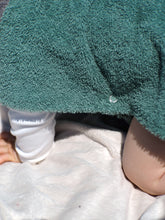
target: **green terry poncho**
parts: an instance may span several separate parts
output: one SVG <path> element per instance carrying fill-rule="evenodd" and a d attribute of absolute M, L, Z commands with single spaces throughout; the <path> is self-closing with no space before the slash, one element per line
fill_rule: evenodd
<path fill-rule="evenodd" d="M 16 109 L 35 111 L 80 112 L 87 112 L 94 113 L 98 112 L 111 115 L 121 115 L 135 116 L 139 122 L 145 126 L 149 131 L 165 140 L 165 0 L 91 0 L 10 0 L 9 4 L 6 9 L 0 25 L 0 103 Z"/>

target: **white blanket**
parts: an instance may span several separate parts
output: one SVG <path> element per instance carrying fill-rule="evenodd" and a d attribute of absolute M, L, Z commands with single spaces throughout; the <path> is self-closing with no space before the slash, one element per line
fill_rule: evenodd
<path fill-rule="evenodd" d="M 165 219 L 165 196 L 153 197 L 141 191 L 133 186 L 124 176 L 121 167 L 121 151 L 124 139 L 124 135 L 120 132 L 107 129 L 99 128 L 79 123 L 66 121 L 59 121 L 56 127 L 57 136 L 52 150 L 47 159 L 38 165 L 7 163 L 0 166 L 0 219 L 9 220 L 29 220 L 33 219 L 38 220 L 112 220 L 161 220 Z"/>

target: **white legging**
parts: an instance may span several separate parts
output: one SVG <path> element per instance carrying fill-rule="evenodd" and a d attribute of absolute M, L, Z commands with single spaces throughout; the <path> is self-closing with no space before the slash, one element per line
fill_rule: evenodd
<path fill-rule="evenodd" d="M 1 105 L 0 106 L 0 133 L 4 131 L 10 131 L 12 135 L 16 137 L 16 141 L 15 146 L 17 152 L 22 162 L 28 161 L 31 163 L 36 163 L 41 161 L 46 158 L 52 146 L 54 141 L 55 131 L 55 113 L 41 112 L 31 112 L 19 111 L 7 108 Z"/>

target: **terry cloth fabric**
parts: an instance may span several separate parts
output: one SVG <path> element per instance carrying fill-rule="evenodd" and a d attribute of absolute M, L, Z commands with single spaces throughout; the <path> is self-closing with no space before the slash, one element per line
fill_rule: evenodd
<path fill-rule="evenodd" d="M 165 7 L 164 0 L 147 0 L 143 1 L 133 0 L 124 0 L 120 1 L 114 0 L 48 0 L 10 0 L 9 4 L 4 13 L 0 27 L 0 103 L 15 109 L 24 110 L 37 111 L 94 113 L 98 112 L 111 115 L 121 115 L 135 116 L 139 122 L 145 126 L 149 131 L 165 140 Z"/>

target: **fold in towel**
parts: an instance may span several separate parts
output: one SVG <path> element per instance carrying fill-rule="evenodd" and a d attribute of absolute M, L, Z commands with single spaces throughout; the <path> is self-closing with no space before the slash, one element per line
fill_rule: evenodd
<path fill-rule="evenodd" d="M 37 0 L 11 0 L 4 13 L 0 26 L 0 103 L 15 109 L 35 111 L 69 112 L 72 113 L 79 112 L 94 113 L 98 112 L 110 115 L 117 115 L 122 118 L 125 115 L 131 117 L 133 116 L 151 132 L 165 140 L 165 33 L 164 29 L 165 25 L 165 5 L 163 0 L 148 0 L 144 1 L 134 0 L 119 1 L 115 0 L 72 0 L 68 1 L 64 0 L 57 1 Z"/>

